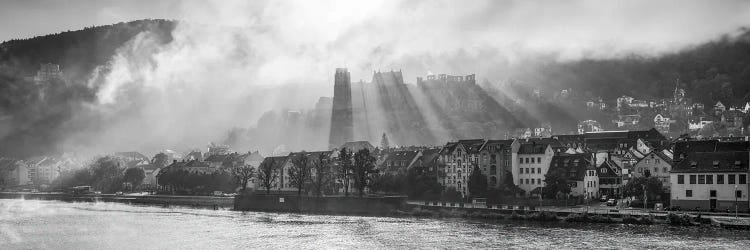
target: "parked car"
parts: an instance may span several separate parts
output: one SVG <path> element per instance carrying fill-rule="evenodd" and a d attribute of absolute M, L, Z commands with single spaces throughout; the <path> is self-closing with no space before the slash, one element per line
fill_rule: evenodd
<path fill-rule="evenodd" d="M 120 196 L 123 195 L 123 192 L 119 191 L 114 194 Z"/>
<path fill-rule="evenodd" d="M 617 204 L 617 200 L 613 199 L 608 199 L 606 204 L 608 205 L 606 206 L 615 206 Z"/>
<path fill-rule="evenodd" d="M 606 202 L 608 200 L 608 196 L 606 195 L 602 195 L 600 199 L 601 202 Z"/>

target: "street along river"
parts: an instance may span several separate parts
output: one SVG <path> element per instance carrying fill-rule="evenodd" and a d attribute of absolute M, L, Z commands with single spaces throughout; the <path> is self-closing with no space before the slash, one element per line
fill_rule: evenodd
<path fill-rule="evenodd" d="M 750 249 L 750 232 L 700 227 L 672 227 L 665 225 L 642 225 L 555 223 L 516 221 L 501 222 L 458 219 L 372 217 L 293 214 L 197 209 L 178 207 L 137 206 L 118 203 L 98 202 L 73 203 L 57 201 L 0 199 L 0 249 L 219 249 L 287 249 L 296 248 L 309 249 L 354 248 L 377 249 L 495 248 L 538 249 L 610 248 L 705 249 Z"/>

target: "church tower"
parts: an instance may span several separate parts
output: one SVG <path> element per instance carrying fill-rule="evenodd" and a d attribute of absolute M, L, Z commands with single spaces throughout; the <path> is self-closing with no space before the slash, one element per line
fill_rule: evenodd
<path fill-rule="evenodd" d="M 345 68 L 337 68 L 335 74 L 334 93 L 331 118 L 331 128 L 329 138 L 329 148 L 335 148 L 340 146 L 346 142 L 352 141 L 353 137 L 353 117 L 352 102 L 351 87 L 350 72 Z"/>

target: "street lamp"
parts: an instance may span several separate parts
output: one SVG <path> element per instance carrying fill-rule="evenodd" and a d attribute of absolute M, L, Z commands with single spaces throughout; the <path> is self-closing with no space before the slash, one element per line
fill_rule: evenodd
<path fill-rule="evenodd" d="M 543 196 L 542 198 L 543 192 L 543 186 L 541 186 L 540 189 L 540 195 L 539 193 L 540 200 L 539 198 L 540 202 L 540 211 L 541 211 L 543 203 Z"/>
<path fill-rule="evenodd" d="M 644 195 L 644 210 L 648 209 L 647 208 L 647 196 L 646 185 L 644 184 L 642 184 Z"/>
<path fill-rule="evenodd" d="M 737 202 L 738 202 L 737 191 L 738 186 L 736 183 L 734 187 L 735 193 L 735 218 L 739 217 L 738 216 L 737 211 L 738 211 L 738 207 Z"/>

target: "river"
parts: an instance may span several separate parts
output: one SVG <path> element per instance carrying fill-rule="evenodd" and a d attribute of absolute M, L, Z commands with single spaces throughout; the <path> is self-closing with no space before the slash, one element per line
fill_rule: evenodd
<path fill-rule="evenodd" d="M 273 249 L 350 249 L 355 248 L 374 249 L 508 248 L 523 249 L 624 248 L 689 249 L 750 249 L 750 232 L 704 228 L 681 228 L 659 225 L 652 226 L 521 222 L 495 222 L 455 219 L 407 218 L 342 216 L 212 210 L 172 207 L 139 206 L 116 203 L 73 203 L 54 201 L 0 199 L 0 249 L 245 249 L 250 248 Z"/>

